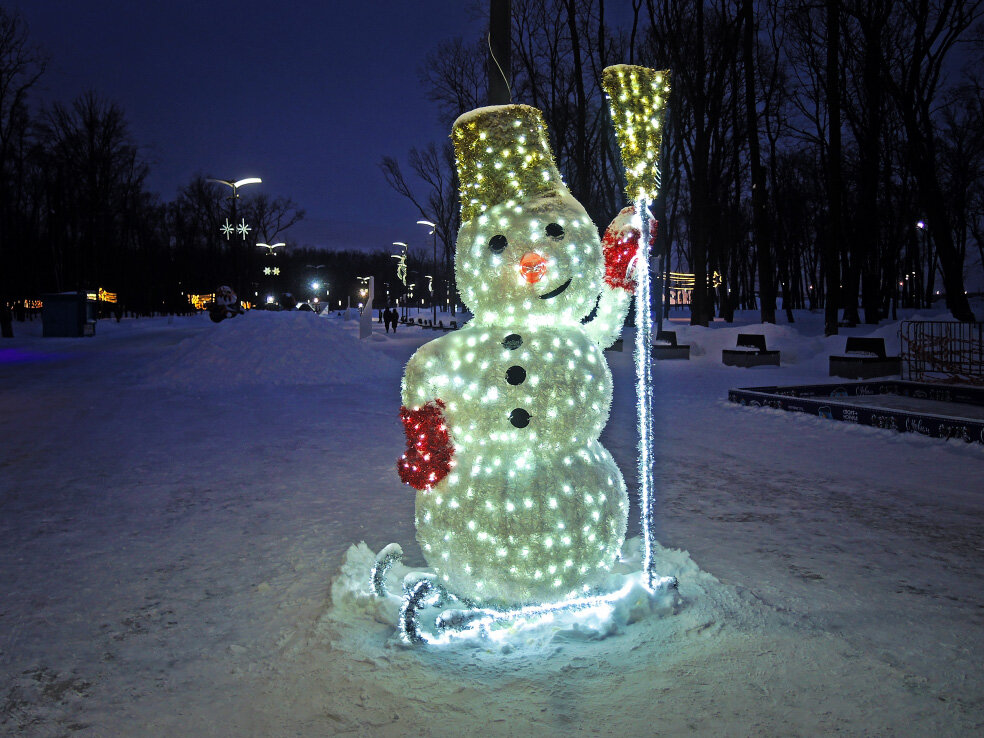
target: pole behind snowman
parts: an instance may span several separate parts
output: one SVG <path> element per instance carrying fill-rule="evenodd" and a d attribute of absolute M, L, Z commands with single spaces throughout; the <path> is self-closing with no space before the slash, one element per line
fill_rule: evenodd
<path fill-rule="evenodd" d="M 653 590 L 657 579 L 654 569 L 653 549 L 655 544 L 654 501 L 655 494 L 652 437 L 652 295 L 649 265 L 652 226 L 649 206 L 659 194 L 661 183 L 659 160 L 662 137 L 662 118 L 670 88 L 668 71 L 659 71 L 632 65 L 617 65 L 603 69 L 602 84 L 609 99 L 612 118 L 620 148 L 627 183 L 626 192 L 635 209 L 635 224 L 640 232 L 636 260 L 636 332 L 635 349 L 639 446 L 638 473 L 642 514 L 643 562 L 647 585 Z"/>

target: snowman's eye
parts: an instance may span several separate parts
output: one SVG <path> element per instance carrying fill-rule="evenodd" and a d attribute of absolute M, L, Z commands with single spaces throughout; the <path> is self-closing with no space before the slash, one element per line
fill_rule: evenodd
<path fill-rule="evenodd" d="M 498 254 L 502 253 L 508 244 L 506 237 L 498 233 L 489 240 L 489 248 L 493 253 Z"/>
<path fill-rule="evenodd" d="M 563 237 L 565 232 L 563 227 L 556 223 L 551 223 L 546 226 L 546 234 L 552 238 L 559 239 Z"/>

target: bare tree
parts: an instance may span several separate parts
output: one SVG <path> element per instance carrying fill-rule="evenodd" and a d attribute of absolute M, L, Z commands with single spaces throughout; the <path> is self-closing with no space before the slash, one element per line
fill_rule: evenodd
<path fill-rule="evenodd" d="M 148 169 L 140 159 L 131 138 L 122 108 L 90 92 L 79 97 L 68 107 L 57 102 L 44 112 L 40 128 L 43 148 L 43 169 L 47 186 L 47 206 L 51 215 L 47 230 L 53 248 L 61 250 L 61 262 L 68 264 L 68 272 L 55 276 L 60 288 L 70 285 L 78 289 L 95 287 L 103 283 L 121 284 L 119 267 L 124 246 L 122 223 L 126 209 L 136 207 Z"/>
<path fill-rule="evenodd" d="M 442 246 L 440 259 L 449 291 L 448 297 L 455 294 L 453 262 L 454 248 L 460 223 L 459 185 L 452 146 L 447 142 L 439 149 L 433 142 L 422 149 L 411 149 L 409 156 L 410 167 L 416 177 L 425 187 L 424 194 L 420 194 L 407 180 L 398 161 L 392 157 L 384 157 L 380 166 L 388 184 L 399 194 L 411 202 L 423 218 L 436 224 L 436 237 Z"/>
<path fill-rule="evenodd" d="M 30 42 L 26 25 L 20 15 L 10 13 L 0 6 L 0 263 L 4 264 L 3 275 L 0 279 L 0 315 L 3 319 L 2 332 L 4 337 L 12 337 L 12 328 L 9 320 L 8 297 L 15 289 L 14 272 L 23 273 L 27 265 L 7 245 L 16 240 L 25 240 L 24 227 L 18 214 L 22 208 L 25 195 L 24 175 L 28 125 L 27 96 L 45 70 L 48 57 Z"/>
<path fill-rule="evenodd" d="M 941 265 L 948 309 L 958 320 L 975 321 L 964 289 L 963 258 L 955 242 L 947 211 L 948 195 L 941 186 L 940 167 L 935 129 L 937 122 L 936 108 L 941 101 L 941 92 L 945 85 L 947 62 L 956 46 L 969 30 L 980 21 L 984 12 L 984 0 L 904 0 L 897 5 L 903 15 L 893 32 L 893 46 L 884 59 L 885 69 L 884 80 L 908 139 L 912 170 L 918 186 L 919 202 L 925 214 L 926 227 L 935 245 Z"/>

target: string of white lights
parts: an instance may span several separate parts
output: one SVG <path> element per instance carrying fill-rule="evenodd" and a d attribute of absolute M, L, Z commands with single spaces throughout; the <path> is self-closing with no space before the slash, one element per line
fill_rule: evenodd
<path fill-rule="evenodd" d="M 567 599 L 558 602 L 532 605 L 508 609 L 483 608 L 459 609 L 445 609 L 434 619 L 433 632 L 421 624 L 419 614 L 422 609 L 449 604 L 457 600 L 430 577 L 426 576 L 410 580 L 405 586 L 405 594 L 399 622 L 401 635 L 406 643 L 413 645 L 446 645 L 455 639 L 480 637 L 498 641 L 509 636 L 508 629 L 496 630 L 492 627 L 498 623 L 526 620 L 542 622 L 561 612 L 595 611 L 602 616 L 610 616 L 614 604 L 628 596 L 637 583 L 632 578 L 619 589 L 610 593 Z M 653 592 L 677 586 L 677 579 L 671 575 L 652 579 L 644 573 L 644 582 L 647 590 Z"/>

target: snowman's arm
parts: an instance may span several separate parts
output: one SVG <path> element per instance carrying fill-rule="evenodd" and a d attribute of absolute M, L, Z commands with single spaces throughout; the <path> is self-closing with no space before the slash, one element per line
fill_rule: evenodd
<path fill-rule="evenodd" d="M 446 476 L 454 465 L 454 447 L 445 414 L 446 404 L 435 392 L 434 381 L 436 369 L 433 349 L 424 346 L 412 357 L 406 368 L 402 385 L 403 406 L 399 412 L 406 436 L 407 449 L 397 462 L 398 473 L 403 482 L 418 490 L 429 490 Z"/>
<path fill-rule="evenodd" d="M 619 338 L 636 286 L 636 260 L 638 256 L 640 235 L 639 224 L 635 216 L 635 206 L 631 205 L 622 209 L 606 230 L 602 239 L 605 273 L 601 294 L 594 319 L 585 326 L 586 333 L 603 349 L 611 345 Z"/>
<path fill-rule="evenodd" d="M 441 363 L 436 361 L 433 350 L 430 344 L 426 344 L 413 354 L 406 367 L 401 385 L 401 396 L 404 405 L 408 407 L 420 406 L 440 397 L 435 379 L 439 372 L 435 367 L 441 367 Z"/>
<path fill-rule="evenodd" d="M 592 320 L 583 326 L 589 338 L 599 345 L 603 349 L 609 347 L 620 337 L 633 295 L 630 291 L 620 288 L 612 288 L 606 284 L 599 299 L 595 316 Z"/>

